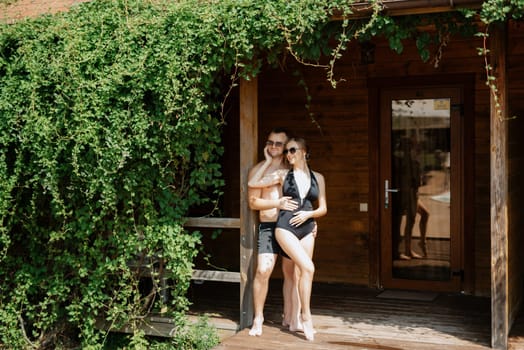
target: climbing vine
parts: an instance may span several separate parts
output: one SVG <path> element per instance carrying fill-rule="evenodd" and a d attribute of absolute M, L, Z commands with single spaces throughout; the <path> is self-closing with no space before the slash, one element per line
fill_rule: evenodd
<path fill-rule="evenodd" d="M 0 281 L 0 347 L 23 348 L 67 347 L 73 343 L 87 349 L 103 349 L 109 333 L 100 323 L 117 328 L 125 324 L 135 330 L 121 347 L 154 348 L 139 326 L 147 312 L 167 308 L 179 327 L 175 337 L 168 343 L 178 349 L 208 348 L 216 343 L 216 338 L 187 330 L 184 316 L 188 306 L 187 294 L 193 261 L 200 243 L 199 232 L 186 232 L 182 225 L 190 207 L 219 199 L 223 184 L 220 166 L 222 152 L 221 131 L 227 120 L 223 101 L 240 78 L 255 77 L 264 65 L 281 65 L 290 54 L 300 63 L 320 66 L 335 88 L 337 80 L 333 68 L 352 40 L 365 41 L 380 35 L 386 36 L 393 51 L 402 52 L 402 40 L 415 38 L 422 59 L 438 64 L 451 34 L 472 34 L 474 25 L 466 12 L 393 18 L 383 15 L 381 0 L 370 1 L 371 15 L 366 19 L 350 19 L 352 1 L 333 0 L 269 1 L 254 0 L 184 1 L 97 0 L 80 4 L 67 12 L 0 26 Z M 503 21 L 510 17 L 521 18 L 524 6 L 521 1 L 489 0 L 477 16 Z M 159 274 L 152 278 L 152 294 L 141 291 L 140 266 L 155 270 L 164 261 L 170 278 L 168 303 L 158 296 L 163 292 Z M 425 23 L 436 25 L 433 35 L 416 29 Z M 341 21 L 331 20 L 336 12 Z"/>
<path fill-rule="evenodd" d="M 198 346 L 202 333 L 185 332 L 186 293 L 200 240 L 198 232 L 186 232 L 182 225 L 190 207 L 218 199 L 223 185 L 220 166 L 222 153 L 221 130 L 228 117 L 222 114 L 224 97 L 241 76 L 248 79 L 258 73 L 263 64 L 276 64 L 286 51 L 293 50 L 305 60 L 314 60 L 333 49 L 322 41 L 332 38 L 338 25 L 330 21 L 331 8 L 348 9 L 342 1 L 155 1 L 120 0 L 86 2 L 66 12 L 0 26 L 0 207 L 0 280 L 0 347 L 20 348 L 68 347 L 70 342 L 79 342 L 82 348 L 103 348 L 108 338 L 107 329 L 126 325 L 133 331 L 125 346 L 151 349 L 151 342 L 141 329 L 141 322 L 149 312 L 167 310 L 177 325 L 176 337 L 168 342 L 178 349 L 209 348 L 217 341 L 213 336 Z M 161 269 L 169 270 L 169 302 L 162 298 Z M 140 271 L 145 268 L 156 272 L 145 293 Z"/>
<path fill-rule="evenodd" d="M 502 121 L 504 120 L 503 112 L 502 110 L 506 106 L 502 106 L 500 100 L 500 94 L 498 89 L 496 76 L 494 74 L 493 67 L 490 63 L 489 57 L 490 51 L 488 47 L 489 32 L 491 25 L 503 23 L 510 19 L 515 20 L 521 20 L 524 16 L 524 0 L 511 0 L 507 1 L 497 0 L 484 1 L 480 14 L 481 19 L 486 25 L 484 32 L 478 32 L 477 35 L 483 38 L 483 46 L 477 50 L 484 58 L 484 64 L 486 75 L 486 85 L 489 87 L 490 91 L 498 118 Z M 512 116 L 505 119 L 513 119 L 517 116 Z M 475 15 L 470 13 L 470 16 Z"/>

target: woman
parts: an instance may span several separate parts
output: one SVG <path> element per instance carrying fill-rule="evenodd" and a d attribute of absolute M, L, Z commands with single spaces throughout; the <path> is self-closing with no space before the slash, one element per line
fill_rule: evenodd
<path fill-rule="evenodd" d="M 316 225 L 315 218 L 324 216 L 327 212 L 324 177 L 319 173 L 310 170 L 307 162 L 308 154 L 305 140 L 300 138 L 292 138 L 287 143 L 284 152 L 292 169 L 287 171 L 282 169 L 263 177 L 264 171 L 271 165 L 271 156 L 268 152 L 267 146 L 264 150 L 266 160 L 263 165 L 248 183 L 248 187 L 261 188 L 280 183 L 283 187 L 283 197 L 289 197 L 299 203 L 299 207 L 293 211 L 281 210 L 277 221 L 275 235 L 283 251 L 291 258 L 298 268 L 298 284 L 301 312 L 301 320 L 291 320 L 290 330 L 294 331 L 302 329 L 307 340 L 314 341 L 314 331 L 311 314 L 310 303 L 312 284 L 315 267 L 312 260 L 315 238 L 313 233 Z M 318 206 L 315 210 L 312 203 L 318 201 Z"/>

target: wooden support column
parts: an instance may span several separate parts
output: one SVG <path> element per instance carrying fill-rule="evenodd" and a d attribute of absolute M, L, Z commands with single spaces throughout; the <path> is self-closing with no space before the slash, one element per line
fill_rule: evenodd
<path fill-rule="evenodd" d="M 508 349 L 509 322 L 508 267 L 508 203 L 509 199 L 508 190 L 508 123 L 506 75 L 506 31 L 505 24 L 502 25 L 494 25 L 490 34 L 490 62 L 496 79 L 497 93 L 497 98 L 491 93 L 490 105 L 491 103 L 490 120 L 491 132 L 490 139 L 491 153 L 490 157 L 491 167 L 490 175 L 491 183 L 490 189 L 491 203 L 491 305 L 492 315 L 491 344 L 494 349 Z"/>
<path fill-rule="evenodd" d="M 241 204 L 240 213 L 240 330 L 251 325 L 253 318 L 253 296 L 252 285 L 254 274 L 255 261 L 253 257 L 255 238 L 255 233 L 256 217 L 254 212 L 249 208 L 247 195 L 248 171 L 257 162 L 258 130 L 258 79 L 255 77 L 250 80 L 241 79 L 240 84 L 240 146 L 240 206 Z"/>

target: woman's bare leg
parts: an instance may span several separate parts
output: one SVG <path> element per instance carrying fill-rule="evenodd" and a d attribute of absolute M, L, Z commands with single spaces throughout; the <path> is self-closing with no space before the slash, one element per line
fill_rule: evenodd
<path fill-rule="evenodd" d="M 289 231 L 278 228 L 275 233 L 277 240 L 282 248 L 291 258 L 294 261 L 300 272 L 299 282 L 298 285 L 300 300 L 303 332 L 307 340 L 314 341 L 314 331 L 311 314 L 310 303 L 312 284 L 315 267 L 309 254 L 304 247 L 314 246 L 314 239 L 313 235 L 309 235 L 303 238 L 300 242 L 297 237 Z"/>
<path fill-rule="evenodd" d="M 415 219 L 416 213 L 413 215 L 409 215 L 411 214 L 406 215 L 406 224 L 404 232 L 405 248 L 405 255 L 411 258 L 422 258 L 422 256 L 416 253 L 412 248 L 412 231 L 415 223 Z"/>
<path fill-rule="evenodd" d="M 420 234 L 421 236 L 419 244 L 422 250 L 424 258 L 425 257 L 427 257 L 427 242 L 426 238 L 427 226 L 429 218 L 429 212 L 428 210 L 420 200 L 417 203 L 417 212 L 420 216 L 419 227 Z"/>
<path fill-rule="evenodd" d="M 300 301 L 297 293 L 297 299 L 298 307 L 294 311 L 293 315 L 296 316 L 293 320 L 293 322 L 289 324 L 290 331 L 303 331 L 301 316 Z M 313 256 L 315 240 L 315 235 L 309 235 L 305 237 L 299 241 L 310 258 L 314 257 Z M 298 281 L 300 281 L 300 271 L 297 266 L 296 271 L 295 279 L 297 283 L 296 289 L 298 293 Z"/>
<path fill-rule="evenodd" d="M 310 302 L 312 286 L 314 272 L 314 268 L 310 278 L 306 283 L 308 289 L 304 292 L 308 297 L 307 305 L 308 305 L 307 316 L 302 310 L 302 314 L 303 330 L 305 335 L 308 340 L 314 340 L 314 335 L 316 332 L 313 325 L 310 307 Z M 300 240 L 301 244 L 311 260 L 312 262 L 313 252 L 314 252 L 315 238 L 313 235 L 309 235 Z"/>

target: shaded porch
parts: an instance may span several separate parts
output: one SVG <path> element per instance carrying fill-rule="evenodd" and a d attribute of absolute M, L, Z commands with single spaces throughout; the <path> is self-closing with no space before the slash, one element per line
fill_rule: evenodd
<path fill-rule="evenodd" d="M 237 284 L 213 282 L 192 285 L 189 296 L 192 303 L 191 315 L 207 314 L 220 331 L 222 342 L 216 349 L 336 349 L 450 349 L 473 350 L 490 349 L 491 333 L 490 298 L 475 297 L 458 294 L 388 291 L 338 284 L 315 283 L 313 287 L 312 300 L 312 310 L 315 326 L 318 332 L 314 342 L 307 342 L 301 333 L 292 333 L 281 327 L 281 280 L 272 280 L 265 309 L 264 334 L 260 337 L 249 337 L 248 328 L 238 331 L 239 317 L 238 311 L 239 289 Z M 509 341 L 510 349 L 524 349 L 524 322 L 519 319 L 515 325 Z"/>

